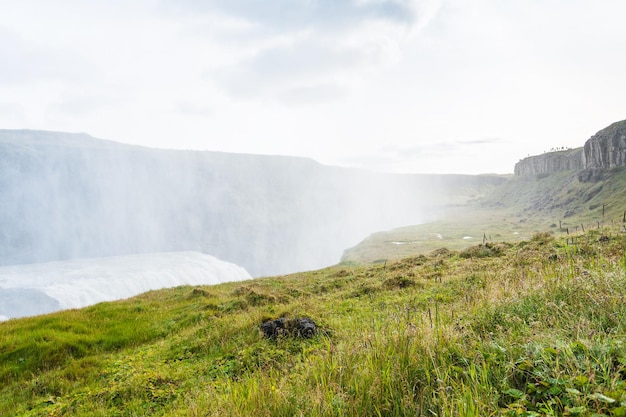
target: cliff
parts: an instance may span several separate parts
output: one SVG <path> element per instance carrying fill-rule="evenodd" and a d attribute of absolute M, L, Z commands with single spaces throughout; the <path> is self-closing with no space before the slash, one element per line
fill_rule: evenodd
<path fill-rule="evenodd" d="M 612 124 L 596 133 L 585 143 L 583 147 L 565 151 L 551 152 L 540 155 L 524 158 L 515 165 L 514 175 L 531 175 L 550 174 L 570 170 L 576 171 L 606 169 L 626 166 L 626 119 Z"/>
<path fill-rule="evenodd" d="M 600 131 L 590 138 L 584 145 L 583 160 L 585 169 L 610 168 L 626 166 L 626 120 L 614 123 L 608 127 Z"/>
<path fill-rule="evenodd" d="M 584 168 L 583 159 L 583 147 L 574 149 L 555 152 L 551 152 L 540 155 L 527 157 L 516 164 L 514 171 L 515 175 L 528 175 L 549 174 L 569 170 L 581 170 Z"/>

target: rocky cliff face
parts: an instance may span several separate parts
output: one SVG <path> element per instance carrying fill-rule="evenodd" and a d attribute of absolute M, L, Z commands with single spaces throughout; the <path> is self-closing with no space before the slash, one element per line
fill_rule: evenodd
<path fill-rule="evenodd" d="M 548 153 L 536 156 L 527 157 L 516 164 L 514 171 L 515 175 L 527 175 L 550 174 L 567 170 L 579 170 L 583 169 L 583 148 L 577 148 L 575 149 Z"/>
<path fill-rule="evenodd" d="M 613 124 L 597 133 L 584 144 L 583 161 L 585 169 L 610 168 L 626 166 L 626 120 Z"/>
<path fill-rule="evenodd" d="M 546 153 L 541 155 L 533 156 L 523 159 L 516 164 L 514 171 L 515 175 L 532 175 L 549 174 L 569 170 L 576 171 L 606 169 L 626 166 L 626 120 L 613 124 L 599 131 L 586 142 L 584 147 L 563 151 Z"/>

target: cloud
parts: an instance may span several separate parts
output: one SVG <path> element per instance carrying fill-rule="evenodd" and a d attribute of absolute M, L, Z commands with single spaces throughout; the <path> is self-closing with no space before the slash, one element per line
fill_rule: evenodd
<path fill-rule="evenodd" d="M 271 27 L 279 31 L 299 29 L 309 26 L 320 26 L 328 28 L 355 24 L 365 19 L 380 19 L 408 25 L 414 24 L 419 18 L 418 13 L 422 2 L 418 0 L 266 0 L 261 2 L 257 0 L 216 0 L 209 2 L 198 0 L 185 0 L 167 5 L 181 12 L 193 13 L 202 12 L 217 12 L 232 16 L 236 16 L 263 27 Z"/>
<path fill-rule="evenodd" d="M 457 143 L 461 144 L 462 145 L 484 145 L 501 144 L 505 144 L 510 142 L 506 139 L 494 137 L 484 137 L 486 138 L 481 138 L 464 141 L 458 141 Z"/>
<path fill-rule="evenodd" d="M 367 51 L 354 47 L 333 44 L 330 39 L 321 39 L 311 36 L 288 45 L 282 45 L 261 51 L 253 57 L 208 73 L 208 77 L 216 81 L 230 93 L 236 96 L 292 96 L 319 86 L 324 86 L 326 90 L 342 90 L 347 78 L 346 74 L 375 63 L 375 52 Z"/>
<path fill-rule="evenodd" d="M 374 151 L 354 152 L 350 155 L 339 158 L 334 162 L 340 165 L 370 169 L 383 172 L 427 172 L 452 173 L 467 170 L 468 161 L 479 161 L 486 153 L 498 154 L 502 148 L 497 151 L 493 148 L 509 144 L 510 140 L 494 137 L 485 137 L 466 140 L 430 141 L 417 142 L 409 145 L 395 144 L 383 146 Z M 513 168 L 507 165 L 497 168 L 503 172 Z M 478 172 L 484 172 L 479 164 L 474 170 Z"/>
<path fill-rule="evenodd" d="M 290 89 L 281 94 L 279 98 L 283 103 L 296 105 L 307 104 L 307 105 L 340 99 L 346 96 L 348 94 L 348 90 L 336 84 L 325 84 L 321 83 L 304 87 Z"/>
<path fill-rule="evenodd" d="M 174 108 L 177 113 L 185 116 L 198 117 L 205 117 L 214 115 L 214 110 L 209 106 L 203 103 L 197 102 L 190 100 L 182 100 L 174 104 L 176 105 Z"/>
<path fill-rule="evenodd" d="M 123 104 L 123 98 L 114 96 L 112 93 L 107 93 L 100 91 L 86 91 L 82 89 L 68 89 L 61 94 L 56 101 L 49 104 L 48 109 L 52 114 L 69 114 L 81 117 L 92 114 L 108 107 L 119 106 Z"/>
<path fill-rule="evenodd" d="M 470 151 L 475 152 L 482 149 L 480 145 L 499 145 L 507 143 L 507 140 L 499 138 L 481 138 L 466 140 L 440 141 L 434 142 L 422 142 L 407 146 L 395 145 L 386 146 L 380 149 L 378 153 L 395 158 L 407 158 L 418 157 L 422 158 L 427 157 L 441 157 L 447 155 L 464 153 Z"/>
<path fill-rule="evenodd" d="M 70 80 L 83 79 L 92 69 L 85 60 L 65 50 L 42 46 L 26 39 L 15 32 L 0 26 L 0 53 L 3 63 L 0 67 L 0 84 L 10 85 L 16 83 L 42 82 L 60 80 Z"/>
<path fill-rule="evenodd" d="M 220 34 L 227 40 L 233 38 L 246 53 L 229 62 L 206 69 L 205 76 L 229 94 L 238 97 L 262 97 L 275 99 L 293 104 L 292 98 L 298 97 L 298 102 L 306 104 L 308 96 L 314 102 L 342 97 L 356 85 L 380 69 L 398 62 L 401 58 L 403 45 L 416 29 L 427 23 L 438 9 L 440 0 L 270 0 L 262 2 L 250 0 L 222 0 L 207 2 L 188 1 L 168 5 L 180 12 L 192 13 L 196 23 L 200 12 L 208 15 L 222 14 L 232 21 L 238 20 L 244 23 L 229 25 L 227 31 Z M 312 92 L 318 87 L 324 89 L 318 95 Z M 215 36 L 208 28 L 204 36 Z"/>
<path fill-rule="evenodd" d="M 0 113 L 4 122 L 9 126 L 19 126 L 24 118 L 26 112 L 24 108 L 18 103 L 10 103 L 0 102 Z"/>

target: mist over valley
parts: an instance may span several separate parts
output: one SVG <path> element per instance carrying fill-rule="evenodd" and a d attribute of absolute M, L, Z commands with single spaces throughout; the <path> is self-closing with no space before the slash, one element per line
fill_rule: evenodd
<path fill-rule="evenodd" d="M 20 265 L 0 266 L 0 320 L 48 313 L 63 309 L 79 308 L 102 302 L 123 299 L 152 290 L 184 285 L 213 285 L 226 282 L 250 279 L 250 275 L 241 267 L 198 252 L 170 252 L 164 253 L 144 254 L 59 261 Z"/>
<path fill-rule="evenodd" d="M 254 276 L 285 273 L 336 264 L 343 250 L 373 231 L 425 221 L 448 203 L 462 200 L 479 189 L 500 183 L 504 179 L 488 176 L 421 175 L 384 174 L 322 165 L 308 159 L 288 157 L 151 149 L 95 139 L 87 135 L 31 131 L 6 131 L 0 131 L 0 189 L 4 202 L 0 207 L 0 263 L 6 265 L 91 257 L 188 250 L 203 252 L 242 266 Z"/>
<path fill-rule="evenodd" d="M 30 315 L 128 297 L 152 289 L 195 283 L 211 283 L 308 271 L 342 263 L 375 263 L 428 252 L 438 248 L 463 249 L 479 242 L 529 239 L 531 235 L 557 226 L 561 232 L 601 220 L 620 216 L 626 121 L 616 122 L 590 138 L 584 147 L 523 158 L 515 167 L 516 176 L 480 175 L 389 174 L 323 165 L 307 158 L 157 149 L 128 145 L 80 134 L 24 130 L 1 130 L 0 140 L 0 266 L 0 319 Z M 244 271 L 230 276 L 231 265 Z M 208 270 L 201 257 L 210 257 Z"/>
<path fill-rule="evenodd" d="M 423 222 L 436 217 L 443 208 L 451 204 L 461 204 L 505 180 L 497 176 L 384 174 L 361 170 L 326 166 L 306 158 L 156 149 L 128 145 L 94 138 L 89 135 L 25 130 L 1 130 L 0 135 L 0 192 L 3 198 L 0 208 L 0 265 L 36 264 L 47 262 L 153 253 L 192 251 L 207 254 L 242 267 L 255 277 L 309 270 L 336 264 L 344 251 L 374 231 Z M 6 299 L 10 291 L 0 279 L 0 286 Z M 10 292 L 17 297 L 25 295 L 12 288 Z M 45 268 L 41 267 L 38 273 L 45 277 Z"/>

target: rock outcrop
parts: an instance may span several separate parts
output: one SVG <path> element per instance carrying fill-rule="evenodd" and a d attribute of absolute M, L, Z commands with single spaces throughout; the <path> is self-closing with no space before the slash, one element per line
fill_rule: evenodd
<path fill-rule="evenodd" d="M 547 153 L 540 155 L 524 158 L 515 165 L 514 175 L 532 175 L 551 174 L 568 170 L 577 171 L 590 170 L 594 171 L 626 166 L 626 119 L 612 124 L 606 128 L 599 131 L 586 142 L 583 147 L 574 149 Z"/>
<path fill-rule="evenodd" d="M 598 132 L 587 141 L 584 146 L 583 158 L 584 168 L 587 169 L 610 168 L 626 166 L 626 120 L 614 123 L 608 127 Z"/>
<path fill-rule="evenodd" d="M 514 170 L 515 175 L 530 175 L 549 174 L 569 170 L 580 170 L 584 169 L 583 156 L 583 147 L 574 149 L 547 153 L 540 155 L 528 157 L 517 163 Z"/>
<path fill-rule="evenodd" d="M 261 326 L 261 331 L 266 338 L 275 339 L 281 336 L 286 336 L 306 338 L 311 338 L 317 333 L 317 326 L 313 320 L 307 317 L 303 318 L 297 318 L 293 319 L 285 318 L 280 318 L 264 322 Z"/>

